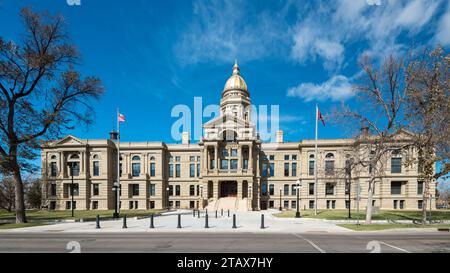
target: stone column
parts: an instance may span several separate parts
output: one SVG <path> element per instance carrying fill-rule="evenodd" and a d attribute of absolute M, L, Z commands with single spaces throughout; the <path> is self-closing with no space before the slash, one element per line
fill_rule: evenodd
<path fill-rule="evenodd" d="M 253 145 L 249 145 L 248 148 L 249 146 L 249 161 L 248 165 L 249 164 L 248 168 L 251 170 L 253 169 Z"/>
<path fill-rule="evenodd" d="M 215 155 L 214 153 L 215 160 L 214 158 L 215 162 L 214 163 L 216 172 L 218 172 L 218 168 L 219 170 L 218 165 L 219 167 L 218 160 L 218 143 L 216 143 L 215 146 Z"/>
<path fill-rule="evenodd" d="M 238 150 L 238 172 L 241 173 L 242 173 L 242 168 L 243 170 L 242 165 L 243 160 L 242 155 L 242 147 L 243 146 L 239 145 Z"/>
<path fill-rule="evenodd" d="M 237 180 L 237 197 L 238 199 L 242 199 L 243 197 L 243 180 Z"/>

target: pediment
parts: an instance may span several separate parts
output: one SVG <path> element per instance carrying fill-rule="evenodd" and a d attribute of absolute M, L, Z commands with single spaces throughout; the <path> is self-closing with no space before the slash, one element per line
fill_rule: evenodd
<path fill-rule="evenodd" d="M 202 126 L 205 128 L 235 128 L 250 127 L 255 126 L 251 123 L 245 120 L 235 116 L 229 114 L 225 114 L 225 115 L 217 117 L 207 122 Z"/>
<path fill-rule="evenodd" d="M 70 146 L 75 145 L 86 145 L 86 143 L 82 140 L 71 135 L 69 135 L 53 143 L 53 145 L 58 146 L 62 146 L 66 145 Z"/>

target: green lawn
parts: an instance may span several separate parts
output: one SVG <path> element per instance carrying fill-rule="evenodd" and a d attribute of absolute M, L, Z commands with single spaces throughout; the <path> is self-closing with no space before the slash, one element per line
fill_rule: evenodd
<path fill-rule="evenodd" d="M 373 215 L 372 218 L 374 220 L 421 220 L 422 215 L 422 211 L 381 211 L 378 213 Z M 348 220 L 348 210 L 319 210 L 317 215 L 314 215 L 314 210 L 301 210 L 301 217 L 334 220 Z M 440 210 L 436 211 L 432 211 L 431 215 L 433 220 L 450 220 L 450 210 Z M 291 218 L 295 217 L 295 211 L 283 211 L 279 213 L 273 215 L 281 218 Z M 365 211 L 360 211 L 359 215 L 359 219 L 365 220 Z M 356 211 L 351 211 L 352 219 L 357 219 L 357 215 Z"/>
<path fill-rule="evenodd" d="M 374 224 L 368 225 L 360 224 L 362 225 L 350 224 L 340 224 L 337 226 L 339 226 L 350 229 L 356 231 L 374 231 L 383 230 L 394 229 L 415 228 L 446 228 L 450 228 L 450 224 L 437 224 L 427 225 L 405 224 Z"/>
<path fill-rule="evenodd" d="M 36 210 L 28 210 L 26 213 L 28 220 L 33 221 L 61 220 L 76 220 L 80 219 L 89 220 L 94 220 L 98 214 L 101 219 L 107 219 L 112 218 L 114 210 L 99 211 L 74 211 L 74 218 L 71 217 L 71 211 L 58 211 Z M 156 213 L 161 212 L 161 210 L 129 210 L 127 211 L 121 211 L 120 216 L 127 215 L 127 217 L 146 216 Z M 0 220 L 8 220 L 15 221 L 15 212 L 8 212 L 5 210 L 0 210 Z"/>

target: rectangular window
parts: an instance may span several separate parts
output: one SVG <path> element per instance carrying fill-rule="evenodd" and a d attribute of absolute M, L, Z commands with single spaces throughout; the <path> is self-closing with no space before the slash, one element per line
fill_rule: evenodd
<path fill-rule="evenodd" d="M 243 162 L 243 169 L 246 170 L 248 169 L 248 161 L 249 163 L 248 159 L 244 159 Z"/>
<path fill-rule="evenodd" d="M 334 191 L 335 185 L 334 183 L 326 183 L 326 189 L 325 194 L 328 195 L 334 195 Z"/>
<path fill-rule="evenodd" d="M 404 209 L 404 206 L 405 200 L 400 200 L 400 209 Z"/>
<path fill-rule="evenodd" d="M 155 163 L 151 163 L 150 166 L 150 176 L 153 177 L 155 176 Z"/>
<path fill-rule="evenodd" d="M 314 191 L 315 189 L 314 185 L 316 184 L 312 183 L 309 183 L 309 195 L 314 195 Z"/>
<path fill-rule="evenodd" d="M 56 196 L 56 190 L 57 192 L 56 188 L 57 190 L 56 184 L 50 184 L 50 195 L 52 196 Z"/>
<path fill-rule="evenodd" d="M 134 177 L 138 177 L 140 174 L 140 163 L 132 163 L 132 176 Z"/>
<path fill-rule="evenodd" d="M 173 185 L 170 185 L 169 188 L 169 196 L 173 196 Z"/>
<path fill-rule="evenodd" d="M 151 196 L 155 196 L 156 194 L 156 185 L 154 184 L 149 184 L 149 195 Z"/>
<path fill-rule="evenodd" d="M 345 208 L 348 209 L 349 207 L 349 203 L 350 205 L 349 200 L 345 200 Z"/>
<path fill-rule="evenodd" d="M 190 157 L 190 162 L 194 162 L 195 160 L 195 156 L 190 156 L 189 159 Z"/>
<path fill-rule="evenodd" d="M 99 194 L 99 184 L 92 184 L 93 188 L 93 196 L 98 196 Z"/>
<path fill-rule="evenodd" d="M 176 162 L 180 162 L 181 157 L 180 156 L 176 156 L 175 159 Z"/>
<path fill-rule="evenodd" d="M 393 208 L 396 209 L 397 209 L 398 205 L 398 200 L 393 200 Z"/>
<path fill-rule="evenodd" d="M 424 182 L 422 181 L 418 181 L 417 193 L 418 195 L 422 195 L 423 194 L 423 190 Z"/>
<path fill-rule="evenodd" d="M 274 201 L 270 200 L 272 201 L 269 201 L 269 208 L 274 208 Z"/>
<path fill-rule="evenodd" d="M 273 177 L 274 176 L 274 172 L 275 168 L 274 167 L 274 163 L 270 163 L 270 177 Z"/>
<path fill-rule="evenodd" d="M 285 155 L 284 158 L 284 160 L 289 160 L 290 156 L 289 155 Z"/>
<path fill-rule="evenodd" d="M 286 184 L 284 186 L 284 195 L 287 196 L 289 195 L 289 186 L 290 185 Z"/>
<path fill-rule="evenodd" d="M 181 171 L 181 165 L 179 164 L 177 164 L 175 165 L 176 169 L 176 174 L 175 172 L 176 177 L 180 177 Z"/>
<path fill-rule="evenodd" d="M 336 200 L 332 200 L 331 205 L 332 205 L 332 209 L 335 209 L 336 207 Z"/>
<path fill-rule="evenodd" d="M 79 196 L 79 185 L 77 184 L 73 184 L 73 186 L 71 193 L 73 192 L 73 196 Z M 71 183 L 69 187 L 71 187 L 72 185 Z"/>
<path fill-rule="evenodd" d="M 80 170 L 80 166 L 79 162 L 72 162 L 71 165 L 72 163 L 71 167 L 72 165 L 72 172 L 73 176 L 79 176 Z M 69 169 L 69 174 L 70 172 L 70 167 Z"/>
<path fill-rule="evenodd" d="M 98 201 L 93 201 L 92 204 L 92 208 L 93 210 L 97 210 L 98 208 Z"/>
<path fill-rule="evenodd" d="M 315 165 L 314 167 L 314 161 L 309 161 L 309 172 L 308 172 L 310 176 L 315 175 L 314 169 Z"/>
<path fill-rule="evenodd" d="M 297 163 L 292 163 L 292 171 L 291 175 L 294 177 L 298 176 L 297 175 Z"/>
<path fill-rule="evenodd" d="M 224 170 L 228 170 L 228 160 L 224 159 L 222 159 L 221 162 L 221 169 Z"/>
<path fill-rule="evenodd" d="M 139 184 L 131 184 L 130 187 L 131 185 L 131 190 L 132 196 L 139 196 Z"/>
<path fill-rule="evenodd" d="M 423 200 L 418 200 L 418 209 L 423 209 Z"/>
<path fill-rule="evenodd" d="M 51 175 L 52 177 L 56 177 L 57 175 L 57 163 L 55 162 L 51 162 Z"/>
<path fill-rule="evenodd" d="M 327 200 L 326 203 L 326 208 L 329 209 L 330 209 L 331 205 L 331 201 L 329 200 Z"/>
<path fill-rule="evenodd" d="M 139 205 L 138 201 L 133 202 L 135 203 L 135 209 L 138 209 L 138 203 Z"/>
<path fill-rule="evenodd" d="M 296 189 L 297 191 L 297 185 L 296 184 L 292 184 L 291 187 L 291 195 L 295 196 L 297 194 Z"/>
<path fill-rule="evenodd" d="M 289 176 L 289 163 L 284 163 L 284 176 Z"/>
<path fill-rule="evenodd" d="M 66 210 L 70 210 L 71 208 L 71 201 L 66 201 Z"/>
<path fill-rule="evenodd" d="M 270 184 L 269 187 L 269 195 L 272 195 L 273 197 L 274 193 L 274 184 Z"/>
<path fill-rule="evenodd" d="M 148 208 L 153 209 L 155 208 L 155 201 L 150 201 L 150 207 Z"/>
<path fill-rule="evenodd" d="M 237 149 L 232 149 L 231 152 L 231 156 L 234 157 L 238 156 L 238 152 Z"/>
<path fill-rule="evenodd" d="M 292 155 L 292 160 L 297 160 L 297 155 Z"/>
<path fill-rule="evenodd" d="M 169 164 L 169 177 L 173 177 L 173 164 Z"/>
<path fill-rule="evenodd" d="M 274 155 L 270 155 L 269 158 L 269 160 L 274 160 Z"/>
<path fill-rule="evenodd" d="M 334 161 L 330 160 L 326 160 L 328 161 L 325 161 L 325 173 L 328 175 L 333 175 L 334 173 Z"/>
<path fill-rule="evenodd" d="M 400 158 L 391 158 L 391 173 L 401 173 L 402 171 L 402 159 Z"/>
<path fill-rule="evenodd" d="M 268 191 L 267 187 L 267 183 L 261 183 L 261 195 L 263 196 L 267 196 Z"/>
<path fill-rule="evenodd" d="M 262 175 L 261 173 L 262 177 L 267 177 L 268 175 L 268 164 L 266 163 L 262 163 L 262 169 L 261 167 Z"/>
<path fill-rule="evenodd" d="M 190 201 L 189 204 L 190 209 L 194 209 L 195 207 L 195 201 Z"/>
<path fill-rule="evenodd" d="M 55 210 L 56 208 L 56 201 L 52 201 L 51 200 L 49 209 L 51 210 Z"/>
<path fill-rule="evenodd" d="M 297 206 L 296 201 L 291 201 L 291 207 L 292 209 L 296 209 L 296 204 Z"/>
<path fill-rule="evenodd" d="M 134 207 L 134 202 L 133 201 L 129 201 L 129 209 L 133 209 Z"/>
<path fill-rule="evenodd" d="M 180 207 L 180 201 L 175 201 L 175 206 L 178 210 Z"/>
<path fill-rule="evenodd" d="M 230 162 L 230 169 L 235 170 L 238 168 L 238 160 L 236 159 L 231 159 Z"/>
<path fill-rule="evenodd" d="M 197 164 L 197 177 L 201 176 L 200 175 L 200 164 Z"/>
<path fill-rule="evenodd" d="M 176 185 L 175 188 L 175 194 L 176 196 L 180 196 L 180 191 L 181 193 L 180 186 L 181 185 Z"/>
<path fill-rule="evenodd" d="M 190 197 L 191 196 L 195 196 L 195 185 L 190 185 L 189 190 Z"/>
<path fill-rule="evenodd" d="M 195 177 L 195 164 L 190 164 L 190 177 Z"/>
<path fill-rule="evenodd" d="M 225 157 L 229 156 L 228 150 L 226 149 L 222 149 L 222 156 Z"/>
<path fill-rule="evenodd" d="M 284 202 L 284 209 L 289 209 L 289 202 L 290 201 L 286 200 Z"/>
<path fill-rule="evenodd" d="M 93 176 L 99 176 L 99 161 L 94 161 L 93 164 Z"/>
<path fill-rule="evenodd" d="M 391 194 L 396 195 L 402 194 L 401 193 L 401 188 L 402 182 L 391 182 Z"/>
<path fill-rule="evenodd" d="M 309 209 L 314 209 L 314 200 L 309 200 Z"/>

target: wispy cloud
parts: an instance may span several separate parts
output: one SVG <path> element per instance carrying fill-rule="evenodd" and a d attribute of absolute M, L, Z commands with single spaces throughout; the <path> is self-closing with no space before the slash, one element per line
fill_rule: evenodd
<path fill-rule="evenodd" d="M 347 77 L 340 75 L 333 77 L 327 81 L 323 83 L 319 84 L 309 83 L 302 83 L 295 87 L 289 89 L 287 93 L 288 97 L 298 97 L 302 99 L 306 102 L 315 100 L 322 101 L 328 100 L 337 101 L 345 100 L 353 96 L 352 87 L 350 81 Z"/>

